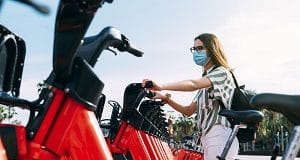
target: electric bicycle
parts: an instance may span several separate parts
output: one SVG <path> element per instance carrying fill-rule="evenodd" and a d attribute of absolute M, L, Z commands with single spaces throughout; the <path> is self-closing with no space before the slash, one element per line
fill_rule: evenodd
<path fill-rule="evenodd" d="M 126 51 L 138 57 L 142 56 L 143 52 L 131 45 L 128 39 L 116 29 L 112 27 L 107 27 L 97 36 L 86 38 L 82 45 L 82 40 L 96 11 L 100 7 L 106 2 L 113 2 L 102 0 L 92 0 L 88 1 L 82 0 L 77 1 L 69 0 L 62 0 L 59 4 L 56 18 L 54 39 L 53 62 L 53 70 L 46 81 L 47 87 L 42 90 L 37 100 L 33 101 L 29 101 L 18 97 L 24 63 L 25 53 L 25 43 L 21 38 L 17 37 L 5 27 L 1 26 L 1 77 L 1 88 L 0 103 L 6 105 L 30 110 L 30 117 L 27 126 L 5 124 L 1 124 L 0 130 L 2 142 L 8 159 L 57 159 L 64 160 L 75 159 L 79 160 L 84 159 L 112 159 L 112 156 L 107 145 L 100 128 L 94 112 L 102 107 L 103 101 L 102 91 L 105 84 L 96 76 L 92 69 L 101 53 L 105 49 L 109 49 L 109 47 L 114 47 L 121 51 Z"/>

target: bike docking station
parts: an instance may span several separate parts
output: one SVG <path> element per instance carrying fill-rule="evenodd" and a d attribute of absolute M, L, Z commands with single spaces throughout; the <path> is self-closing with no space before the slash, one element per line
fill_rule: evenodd
<path fill-rule="evenodd" d="M 182 149 L 178 150 L 174 155 L 168 144 L 169 135 L 167 129 L 167 123 L 163 111 L 160 107 L 164 105 L 161 101 L 157 101 L 149 99 L 153 96 L 151 92 L 149 92 L 141 86 L 141 83 L 132 83 L 127 86 L 125 90 L 124 97 L 123 109 L 121 109 L 121 105 L 114 101 L 109 101 L 109 103 L 113 108 L 110 119 L 104 120 L 100 123 L 101 128 L 108 129 L 109 133 L 106 138 L 107 143 L 114 159 L 161 159 L 175 159 L 200 160 L 203 158 L 202 153 L 198 153 Z M 108 123 L 102 123 L 108 120 Z M 146 96 L 148 99 L 143 100 Z"/>
<path fill-rule="evenodd" d="M 109 131 L 109 135 L 107 138 L 107 142 L 110 149 L 112 153 L 113 157 L 123 157 L 123 159 L 136 159 L 133 157 L 138 157 L 137 159 L 173 159 L 173 156 L 171 150 L 168 145 L 165 141 L 167 137 L 166 124 L 164 116 L 163 118 L 162 110 L 154 111 L 155 107 L 151 106 L 153 108 L 145 108 L 145 103 L 150 102 L 157 103 L 156 101 L 150 100 L 146 100 L 140 103 L 145 96 L 147 96 L 147 91 L 142 87 L 140 83 L 134 83 L 127 86 L 125 90 L 124 97 L 124 102 L 122 111 L 120 113 L 120 105 L 113 105 L 115 106 L 119 106 L 118 108 L 114 107 L 112 112 L 112 116 L 110 120 L 110 124 L 118 124 L 118 127 L 114 127 Z M 105 128 L 111 128 L 104 125 L 99 125 Z M 147 116 L 151 114 L 152 117 L 149 116 Z M 152 111 L 153 114 L 150 113 Z"/>

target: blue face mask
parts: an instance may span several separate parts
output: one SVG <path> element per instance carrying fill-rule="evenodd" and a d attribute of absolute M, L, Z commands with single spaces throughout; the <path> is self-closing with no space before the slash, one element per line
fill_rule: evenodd
<path fill-rule="evenodd" d="M 207 55 L 207 54 L 206 50 L 203 50 L 199 51 L 194 51 L 193 54 L 193 59 L 196 64 L 201 66 L 205 66 L 207 63 L 209 59 Z"/>

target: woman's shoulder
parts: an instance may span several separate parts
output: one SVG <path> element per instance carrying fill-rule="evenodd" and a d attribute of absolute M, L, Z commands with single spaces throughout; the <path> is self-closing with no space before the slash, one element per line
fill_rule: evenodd
<path fill-rule="evenodd" d="M 222 73 L 226 74 L 231 73 L 228 71 L 230 70 L 222 66 L 215 66 L 213 67 L 212 68 L 208 73 L 215 73 L 213 74 L 220 73 L 218 74 Z"/>
<path fill-rule="evenodd" d="M 234 86 L 234 83 L 230 70 L 225 67 L 221 66 L 220 66 L 216 68 L 207 74 L 206 76 L 213 84 L 216 89 L 218 85 L 219 86 L 222 87 L 225 83 L 225 85 L 232 84 L 229 86 Z"/>
<path fill-rule="evenodd" d="M 230 71 L 226 68 L 222 66 L 217 66 L 219 67 L 215 67 L 210 70 L 207 75 L 208 78 L 211 79 L 213 78 L 222 79 L 224 80 L 230 77 Z"/>

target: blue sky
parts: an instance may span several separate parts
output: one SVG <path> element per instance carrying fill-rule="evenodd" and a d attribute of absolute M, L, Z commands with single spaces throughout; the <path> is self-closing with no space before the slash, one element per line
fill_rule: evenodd
<path fill-rule="evenodd" d="M 116 0 L 111 4 L 106 4 L 99 9 L 86 35 L 93 35 L 99 33 L 105 26 L 114 26 L 127 36 L 134 44 L 144 50 L 145 54 L 141 59 L 125 53 L 120 53 L 116 56 L 109 52 L 103 52 L 95 68 L 95 72 L 105 84 L 104 94 L 110 99 L 118 100 L 122 105 L 123 92 L 127 84 L 134 82 L 139 82 L 144 78 L 150 78 L 162 83 L 186 79 L 198 78 L 202 74 L 202 69 L 194 64 L 189 49 L 193 44 L 193 38 L 199 34 L 206 32 L 215 33 L 220 39 L 227 54 L 231 67 L 235 69 L 236 76 L 241 84 L 246 84 L 247 88 L 254 89 L 258 92 L 273 92 L 287 94 L 300 94 L 300 86 L 297 82 L 300 78 L 299 66 L 300 60 L 300 46 L 298 42 L 300 38 L 300 13 L 298 9 L 300 1 L 294 0 L 287 1 L 277 0 L 245 0 L 241 1 L 233 0 L 220 1 L 214 0 L 207 1 L 201 0 L 178 1 L 144 0 L 134 0 L 126 1 Z M 0 23 L 6 26 L 25 39 L 27 44 L 27 52 L 21 90 L 21 97 L 32 100 L 37 97 L 36 84 L 47 77 L 52 68 L 52 53 L 54 24 L 58 2 L 51 0 L 38 0 L 50 7 L 52 13 L 48 16 L 44 16 L 29 8 L 7 0 L 4 4 L 0 14 Z M 196 93 L 187 93 L 171 92 L 173 98 L 184 104 L 190 103 Z M 108 117 L 110 113 L 110 107 L 106 105 L 104 117 Z"/>

